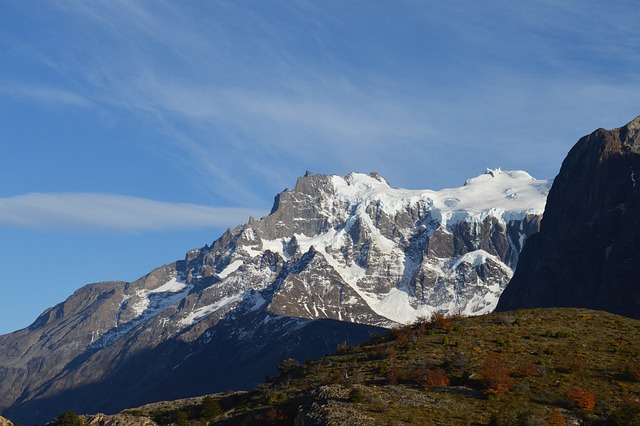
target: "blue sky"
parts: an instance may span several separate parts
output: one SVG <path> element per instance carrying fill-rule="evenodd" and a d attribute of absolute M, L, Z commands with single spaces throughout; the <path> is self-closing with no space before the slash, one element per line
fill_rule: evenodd
<path fill-rule="evenodd" d="M 61 301 L 85 283 L 116 279 L 133 281 L 155 267 L 182 258 L 187 250 L 212 242 L 226 229 L 268 213 L 275 194 L 292 185 L 307 169 L 320 174 L 379 171 L 393 186 L 417 189 L 453 187 L 491 167 L 526 170 L 538 179 L 554 178 L 565 155 L 578 138 L 599 127 L 620 127 L 640 113 L 640 8 L 635 1 L 420 1 L 416 0 L 316 1 L 39 1 L 5 0 L 0 7 L 0 240 L 0 334 L 27 326 L 45 309 Z"/>

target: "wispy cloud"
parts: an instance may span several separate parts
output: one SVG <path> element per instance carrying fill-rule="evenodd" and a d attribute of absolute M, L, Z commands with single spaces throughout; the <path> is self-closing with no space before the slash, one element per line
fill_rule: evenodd
<path fill-rule="evenodd" d="M 324 48 L 321 58 L 315 57 L 314 48 L 323 49 L 324 38 L 331 36 L 332 25 L 317 24 L 317 17 L 339 21 L 324 10 L 300 3 L 299 7 L 283 3 L 275 9 L 258 11 L 229 2 L 207 7 L 200 16 L 193 7 L 176 7 L 168 2 L 150 6 L 114 1 L 90 7 L 80 4 L 63 4 L 56 6 L 78 33 L 84 47 L 81 59 L 59 57 L 46 62 L 55 64 L 55 72 L 65 76 L 76 87 L 82 87 L 97 103 L 127 111 L 156 123 L 155 130 L 163 129 L 175 144 L 172 148 L 192 170 L 202 171 L 202 178 L 221 199 L 229 199 L 229 188 L 255 202 L 265 183 L 273 183 L 266 193 L 271 195 L 309 168 L 325 172 L 338 172 L 361 167 L 375 167 L 393 142 L 396 149 L 428 138 L 432 130 L 423 113 L 424 103 L 416 98 L 411 86 L 370 70 L 364 73 L 330 52 L 332 47 Z M 301 34 L 299 25 L 313 24 L 313 30 L 305 35 L 301 52 L 293 52 Z M 288 19 L 294 19 L 294 29 L 280 23 Z M 342 17 L 341 28 L 349 29 L 348 20 Z"/>
<path fill-rule="evenodd" d="M 246 221 L 250 215 L 258 215 L 261 211 L 241 208 L 219 208 L 190 204 L 179 204 L 121 195 L 93 193 L 33 193 L 24 195 L 0 199 L 0 226 L 50 231 L 97 232 L 121 232 L 128 233 L 145 231 L 218 228 L 238 225 Z"/>
<path fill-rule="evenodd" d="M 290 183 L 307 168 L 322 172 L 380 171 L 392 181 L 405 185 L 429 175 L 441 176 L 449 185 L 468 177 L 468 170 L 475 162 L 480 172 L 487 166 L 523 167 L 543 178 L 551 178 L 578 129 L 590 130 L 588 123 L 603 115 L 624 115 L 638 104 L 631 96 L 601 101 L 610 93 L 638 92 L 639 80 L 632 72 L 640 63 L 635 13 L 628 13 L 630 2 L 620 2 L 618 6 L 570 1 L 560 3 L 544 0 L 522 4 L 502 0 L 453 6 L 448 3 L 404 1 L 390 7 L 363 7 L 332 2 L 319 7 L 313 2 L 280 2 L 268 7 L 245 7 L 233 1 L 208 4 L 116 1 L 88 5 L 78 2 L 50 4 L 71 28 L 80 46 L 70 56 L 49 57 L 44 49 L 40 57 L 91 101 L 141 118 L 150 130 L 163 133 L 187 173 L 200 172 L 199 181 L 224 201 L 236 197 L 255 205 Z M 552 137 L 537 138 L 541 127 Z"/>

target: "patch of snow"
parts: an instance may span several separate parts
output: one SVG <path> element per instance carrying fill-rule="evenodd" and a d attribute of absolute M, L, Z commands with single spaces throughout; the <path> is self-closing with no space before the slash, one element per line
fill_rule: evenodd
<path fill-rule="evenodd" d="M 183 291 L 184 289 L 188 287 L 187 284 L 181 281 L 174 277 L 169 281 L 161 286 L 151 290 L 149 290 L 147 294 L 160 293 L 174 293 Z"/>
<path fill-rule="evenodd" d="M 220 279 L 224 279 L 234 272 L 241 266 L 244 264 L 243 260 L 239 259 L 235 260 L 228 265 L 224 270 L 217 274 Z"/>
<path fill-rule="evenodd" d="M 461 263 L 465 263 L 469 264 L 474 268 L 475 268 L 482 264 L 486 263 L 489 258 L 496 263 L 504 265 L 504 268 L 509 269 L 498 257 L 491 254 L 483 250 L 476 250 L 471 252 L 466 253 L 462 256 L 452 265 L 451 269 L 455 271 Z"/>
<path fill-rule="evenodd" d="M 187 295 L 193 286 L 180 281 L 177 277 L 173 277 L 166 283 L 154 289 L 148 290 L 144 289 L 135 291 L 135 301 L 131 307 L 135 313 L 134 320 L 142 320 L 153 316 L 179 301 Z"/>
<path fill-rule="evenodd" d="M 245 300 L 251 303 L 252 306 L 248 309 L 251 311 L 254 311 L 258 309 L 264 305 L 267 301 L 267 300 L 263 298 L 261 294 L 258 292 L 250 292 L 250 294 L 245 297 Z"/>
<path fill-rule="evenodd" d="M 212 304 L 204 306 L 194 310 L 185 317 L 179 320 L 178 324 L 184 327 L 190 326 L 200 321 L 215 312 L 233 303 L 238 302 L 242 299 L 242 294 L 236 294 L 221 299 Z"/>
<path fill-rule="evenodd" d="M 242 249 L 248 254 L 250 258 L 253 258 L 259 255 L 261 255 L 265 252 L 263 250 L 259 249 L 259 246 L 241 246 L 241 250 Z"/>

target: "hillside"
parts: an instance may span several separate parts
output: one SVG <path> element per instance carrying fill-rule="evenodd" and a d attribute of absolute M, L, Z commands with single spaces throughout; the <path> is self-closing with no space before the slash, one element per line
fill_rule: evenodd
<path fill-rule="evenodd" d="M 281 375 L 247 393 L 232 392 L 170 403 L 152 404 L 120 414 L 120 424 L 128 424 L 125 420 L 150 418 L 161 424 L 178 423 L 241 425 L 293 424 L 300 425 L 475 425 L 534 425 L 593 424 L 640 425 L 640 321 L 603 312 L 581 309 L 558 308 L 516 311 L 462 318 L 437 317 L 394 329 L 386 336 L 376 336 L 369 342 L 356 347 L 342 346 L 336 355 L 300 364 L 285 360 L 280 366 Z M 108 417 L 102 416 L 100 424 L 110 424 Z"/>

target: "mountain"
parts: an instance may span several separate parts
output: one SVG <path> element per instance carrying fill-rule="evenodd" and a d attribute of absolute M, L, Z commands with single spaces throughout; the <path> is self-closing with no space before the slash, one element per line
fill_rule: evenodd
<path fill-rule="evenodd" d="M 580 139 L 567 155 L 549 193 L 540 232 L 528 240 L 514 276 L 499 301 L 498 310 L 506 310 L 530 307 L 582 307 L 603 310 L 640 319 L 640 186 L 636 183 L 640 175 L 640 116 L 624 126 L 611 130 L 600 129 Z"/>
<path fill-rule="evenodd" d="M 277 195 L 271 214 L 229 230 L 211 245 L 187 252 L 185 259 L 159 268 L 134 282 L 102 282 L 83 287 L 62 303 L 46 311 L 28 328 L 0 337 L 0 413 L 22 424 L 49 420 L 63 410 L 115 412 L 123 408 L 157 400 L 178 398 L 230 389 L 246 389 L 263 380 L 266 374 L 275 374 L 278 363 L 286 356 L 301 360 L 333 352 L 341 342 L 354 343 L 368 339 L 371 333 L 436 312 L 475 315 L 492 311 L 515 266 L 525 240 L 537 231 L 550 182 L 535 180 L 523 171 L 488 170 L 485 174 L 469 180 L 461 187 L 437 191 L 394 189 L 379 175 L 351 174 L 345 177 L 307 174 L 298 179 L 295 188 Z"/>

